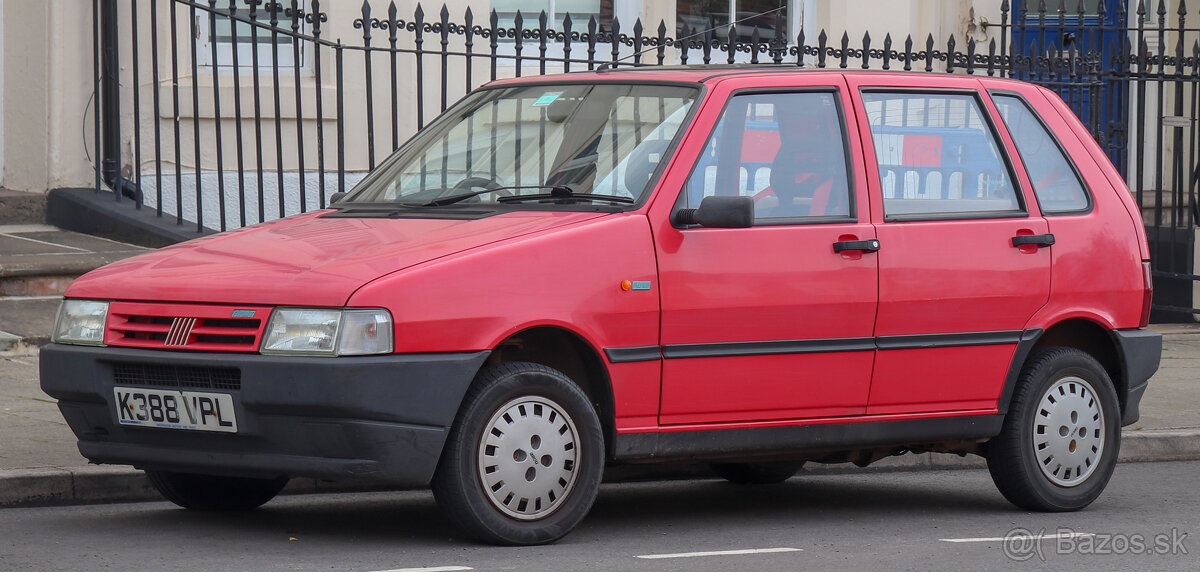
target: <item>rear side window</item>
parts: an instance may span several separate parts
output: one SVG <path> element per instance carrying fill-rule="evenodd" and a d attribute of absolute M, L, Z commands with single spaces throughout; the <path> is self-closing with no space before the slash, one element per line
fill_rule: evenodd
<path fill-rule="evenodd" d="M 847 166 L 847 155 L 839 106 L 834 91 L 789 93 L 781 92 L 736 95 L 730 99 L 691 175 L 681 199 L 682 206 L 695 208 L 706 195 L 738 195 L 754 197 L 757 224 L 776 224 L 844 220 L 854 215 Z"/>
<path fill-rule="evenodd" d="M 875 147 L 886 217 L 895 218 L 969 218 L 973 216 L 992 216 L 1023 212 L 1006 163 L 1000 153 L 995 134 L 985 119 L 977 98 L 969 94 L 864 92 L 862 96 Z"/>
<path fill-rule="evenodd" d="M 1088 210 L 1089 198 L 1076 170 L 1047 128 L 1022 99 L 1016 96 L 993 94 L 993 99 L 1011 135 L 1031 181 L 1042 212 L 1048 214 L 1078 212 Z"/>

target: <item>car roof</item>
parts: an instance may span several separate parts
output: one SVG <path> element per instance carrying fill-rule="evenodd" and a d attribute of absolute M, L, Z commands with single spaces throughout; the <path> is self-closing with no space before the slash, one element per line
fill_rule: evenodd
<path fill-rule="evenodd" d="M 836 76 L 853 75 L 911 77 L 918 75 L 930 79 L 932 85 L 936 85 L 940 78 L 954 78 L 973 77 L 991 84 L 1022 83 L 1017 81 L 983 75 L 965 75 L 936 72 L 799 67 L 794 64 L 703 64 L 705 65 L 633 66 L 556 74 L 527 76 L 493 81 L 487 86 L 502 86 L 531 83 L 554 83 L 569 82 L 573 83 L 608 82 L 678 82 L 702 84 L 709 83 L 732 77 L 775 76 L 782 74 L 808 74 Z"/>

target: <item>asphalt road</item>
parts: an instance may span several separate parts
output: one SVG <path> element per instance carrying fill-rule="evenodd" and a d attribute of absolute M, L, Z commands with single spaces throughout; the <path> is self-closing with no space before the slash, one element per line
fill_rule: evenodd
<path fill-rule="evenodd" d="M 334 570 L 371 571 L 422 568 L 441 570 L 578 570 L 879 569 L 1012 569 L 1021 558 L 1026 566 L 1060 569 L 1195 569 L 1200 546 L 1200 496 L 1195 492 L 1200 462 L 1121 464 L 1105 494 L 1090 508 L 1079 513 L 1041 514 L 1015 510 L 996 492 L 986 471 L 972 470 L 801 475 L 779 486 L 742 487 L 714 481 L 605 484 L 595 508 L 579 529 L 554 546 L 503 548 L 472 544 L 459 539 L 438 514 L 431 495 L 425 492 L 378 493 L 280 497 L 252 514 L 192 513 L 165 503 L 151 503 L 0 510 L 0 568 L 7 570 L 85 569 L 90 570 Z M 1051 536 L 1038 541 L 1009 535 L 1015 528 Z M 704 555 L 716 551 L 743 551 L 735 554 Z"/>

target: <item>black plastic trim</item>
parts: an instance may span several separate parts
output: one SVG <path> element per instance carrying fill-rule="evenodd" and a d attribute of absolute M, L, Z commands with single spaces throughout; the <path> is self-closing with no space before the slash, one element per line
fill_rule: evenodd
<path fill-rule="evenodd" d="M 754 341 L 736 342 L 679 344 L 662 345 L 662 357 L 668 359 L 720 357 L 837 352 L 914 349 L 947 347 L 1013 344 L 1020 342 L 1025 333 L 1018 330 L 1008 331 L 975 332 L 848 338 Z M 627 348 L 612 348 L 604 351 L 623 350 Z M 644 348 L 628 348 L 640 350 Z"/>
<path fill-rule="evenodd" d="M 659 346 L 640 346 L 636 347 L 624 347 L 606 348 L 603 350 L 611 363 L 626 363 L 646 361 L 656 361 L 662 359 L 662 355 Z"/>
<path fill-rule="evenodd" d="M 1029 329 L 1022 333 L 1012 360 L 998 404 L 998 411 L 1002 414 L 1007 413 L 1008 407 L 1025 362 L 1028 356 L 1044 332 L 1042 329 Z"/>
<path fill-rule="evenodd" d="M 40 374 L 42 391 L 57 399 L 64 418 L 79 439 L 80 452 L 94 463 L 130 464 L 143 468 L 241 476 L 394 479 L 409 485 L 426 485 L 435 471 L 443 443 L 473 378 L 490 352 L 404 354 L 330 358 L 76 346 L 51 343 L 41 349 Z M 239 432 L 226 433 L 138 427 L 120 424 L 115 418 L 113 365 L 119 363 L 230 367 L 241 371 L 241 387 L 237 390 L 211 390 L 231 395 Z"/>
<path fill-rule="evenodd" d="M 927 444 L 950 440 L 987 439 L 999 434 L 1003 423 L 1003 415 L 988 414 L 895 421 L 858 421 L 756 428 L 719 429 L 621 434 L 616 437 L 615 460 L 640 461 L 692 460 L 764 456 L 773 455 L 818 458 L 823 454 L 857 449 Z"/>
<path fill-rule="evenodd" d="M 1055 244 L 1055 236 L 1049 233 L 1034 235 L 1019 235 L 1012 237 L 1011 242 L 1013 247 L 1018 247 L 1028 245 L 1034 245 L 1040 247 L 1048 247 Z"/>
<path fill-rule="evenodd" d="M 876 343 L 879 349 L 884 350 L 969 346 L 995 345 L 1019 343 L 1023 331 L 1014 330 L 1012 331 L 1002 331 L 912 335 L 888 336 L 876 337 Z"/>
<path fill-rule="evenodd" d="M 875 339 L 868 337 L 858 338 L 818 339 L 806 340 L 784 340 L 714 343 L 677 344 L 662 346 L 662 356 L 668 359 L 792 354 L 836 352 L 869 351 L 876 349 Z"/>
<path fill-rule="evenodd" d="M 1150 378 L 1157 370 L 1160 364 L 1162 349 L 1162 335 L 1151 330 L 1141 329 L 1128 329 L 1126 330 L 1115 330 L 1111 332 L 1116 343 L 1124 377 L 1125 395 L 1119 396 L 1123 405 L 1122 416 L 1122 426 L 1129 425 L 1137 421 L 1140 415 L 1140 401 Z"/>
<path fill-rule="evenodd" d="M 1030 218 L 1029 213 L 1024 211 L 961 211 L 959 212 L 937 213 L 912 213 L 885 215 L 883 221 L 888 222 L 944 221 L 957 220 L 997 219 L 1010 218 Z"/>

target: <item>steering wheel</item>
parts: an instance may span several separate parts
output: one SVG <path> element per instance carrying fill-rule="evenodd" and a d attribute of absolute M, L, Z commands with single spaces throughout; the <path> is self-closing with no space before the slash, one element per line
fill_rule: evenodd
<path fill-rule="evenodd" d="M 643 191 L 653 173 L 660 163 L 666 159 L 665 152 L 671 141 L 666 139 L 642 141 L 630 154 L 627 160 L 624 180 L 626 188 L 631 195 L 637 195 Z"/>
<path fill-rule="evenodd" d="M 502 185 L 487 177 L 473 176 L 469 176 L 457 182 L 451 189 L 456 195 L 460 191 L 464 191 L 475 188 L 494 189 L 499 189 Z M 497 196 L 511 196 L 513 192 L 506 190 L 496 192 Z M 480 202 L 481 198 L 473 197 L 462 202 Z"/>

